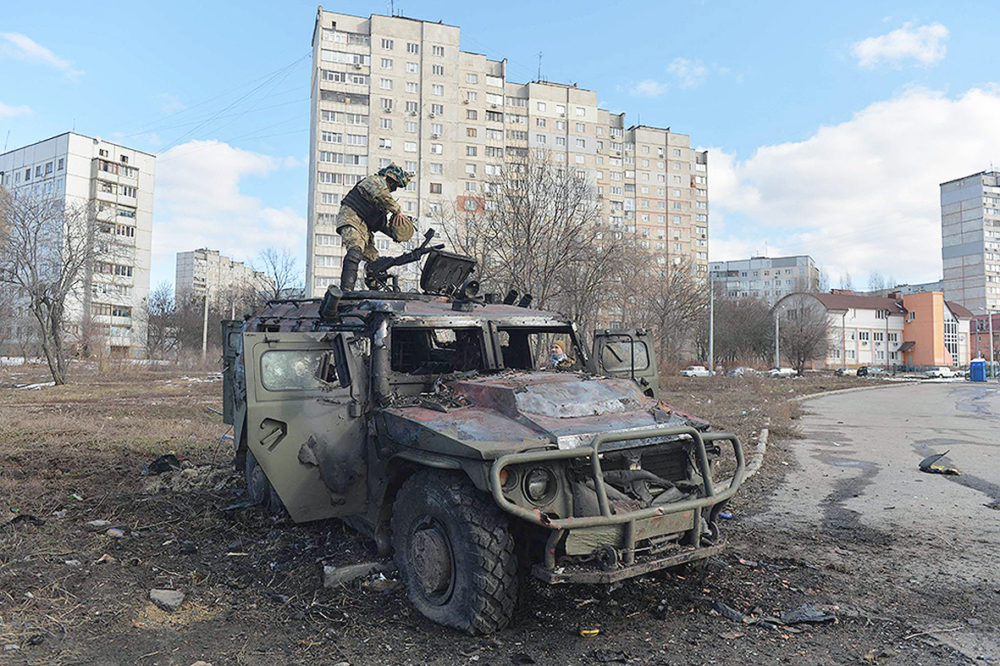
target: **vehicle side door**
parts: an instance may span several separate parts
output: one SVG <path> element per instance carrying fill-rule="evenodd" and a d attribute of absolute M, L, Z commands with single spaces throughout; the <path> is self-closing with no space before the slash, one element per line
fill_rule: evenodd
<path fill-rule="evenodd" d="M 226 320 L 221 323 L 223 362 L 222 372 L 223 376 L 223 423 L 233 425 L 238 402 L 244 404 L 242 392 L 237 397 L 236 374 L 236 366 L 241 346 L 242 329 L 244 322 L 239 320 Z"/>
<path fill-rule="evenodd" d="M 247 424 L 247 445 L 276 491 L 293 520 L 297 522 L 363 513 L 366 507 L 367 493 L 365 445 L 367 440 L 362 405 L 365 399 L 366 369 L 359 357 L 351 353 L 350 333 L 318 332 L 261 332 L 244 334 L 248 399 Z"/>
<path fill-rule="evenodd" d="M 594 373 L 612 377 L 626 377 L 634 380 L 642 387 L 645 394 L 658 399 L 659 385 L 657 365 L 655 357 L 653 337 L 649 330 L 641 329 L 619 329 L 602 331 L 595 334 L 591 363 L 591 368 Z"/>

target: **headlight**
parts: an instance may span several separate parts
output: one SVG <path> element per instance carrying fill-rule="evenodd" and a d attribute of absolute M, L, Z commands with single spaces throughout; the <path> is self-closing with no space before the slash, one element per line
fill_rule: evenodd
<path fill-rule="evenodd" d="M 556 481 L 552 472 L 544 468 L 534 468 L 525 475 L 524 484 L 524 491 L 527 498 L 534 503 L 539 504 L 543 504 L 550 500 L 555 493 L 556 485 Z"/>

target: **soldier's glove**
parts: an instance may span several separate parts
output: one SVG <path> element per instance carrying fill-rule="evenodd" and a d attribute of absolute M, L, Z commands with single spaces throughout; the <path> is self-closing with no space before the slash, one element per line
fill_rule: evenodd
<path fill-rule="evenodd" d="M 391 235 L 396 242 L 404 243 L 414 236 L 414 225 L 412 220 L 407 216 L 400 213 L 393 216 L 390 223 Z"/>

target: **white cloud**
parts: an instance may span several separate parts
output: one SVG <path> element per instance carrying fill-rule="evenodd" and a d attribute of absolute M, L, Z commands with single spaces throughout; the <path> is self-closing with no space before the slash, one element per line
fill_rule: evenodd
<path fill-rule="evenodd" d="M 650 79 L 646 79 L 633 84 L 629 91 L 634 95 L 645 97 L 657 97 L 662 95 L 667 91 L 669 87 L 666 83 L 660 82 Z"/>
<path fill-rule="evenodd" d="M 174 147 L 157 157 L 154 214 L 153 245 L 154 281 L 172 279 L 176 252 L 206 247 L 219 250 L 224 254 L 238 260 L 252 260 L 266 247 L 286 248 L 296 255 L 303 253 L 306 222 L 300 213 L 288 207 L 274 207 L 242 191 L 241 182 L 244 178 L 266 176 L 289 165 L 287 158 L 277 158 L 240 149 L 216 140 L 196 140 Z"/>
<path fill-rule="evenodd" d="M 31 113 L 31 108 L 25 105 L 11 106 L 0 102 L 0 118 L 12 117 Z"/>
<path fill-rule="evenodd" d="M 861 67 L 872 68 L 883 63 L 898 67 L 911 60 L 923 65 L 931 65 L 943 59 L 946 53 L 945 41 L 949 38 L 949 31 L 944 25 L 937 23 L 917 27 L 907 22 L 900 28 L 883 35 L 867 38 L 852 45 L 852 52 Z"/>
<path fill-rule="evenodd" d="M 0 33 L 0 55 L 11 57 L 22 61 L 40 63 L 52 67 L 61 71 L 72 78 L 82 75 L 82 71 L 75 69 L 73 63 L 58 56 L 49 49 L 39 44 L 24 34 L 10 32 Z"/>
<path fill-rule="evenodd" d="M 704 82 L 707 72 L 706 67 L 699 61 L 681 57 L 674 59 L 666 70 L 677 79 L 678 85 L 682 88 L 689 88 L 698 86 Z"/>
<path fill-rule="evenodd" d="M 736 258 L 720 254 L 738 242 L 759 244 L 761 238 L 770 240 L 787 252 L 811 254 L 833 277 L 847 272 L 860 277 L 875 271 L 909 281 L 937 280 L 941 274 L 939 183 L 987 169 L 1000 147 L 1000 92 L 973 88 L 955 99 L 927 89 L 912 89 L 890 100 L 874 103 L 839 125 L 822 127 L 804 141 L 762 146 L 747 160 L 738 161 L 724 151 L 711 149 L 709 161 L 713 221 L 720 212 L 726 219 L 726 230 L 712 241 L 712 259 Z"/>

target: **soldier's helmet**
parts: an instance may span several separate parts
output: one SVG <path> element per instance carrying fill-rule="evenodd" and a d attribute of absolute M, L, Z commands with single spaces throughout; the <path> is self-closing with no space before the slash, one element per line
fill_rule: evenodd
<path fill-rule="evenodd" d="M 391 164 L 378 171 L 378 174 L 387 180 L 395 183 L 398 188 L 405 188 L 409 182 L 412 175 L 395 164 Z"/>

